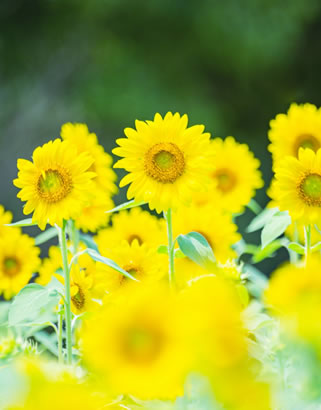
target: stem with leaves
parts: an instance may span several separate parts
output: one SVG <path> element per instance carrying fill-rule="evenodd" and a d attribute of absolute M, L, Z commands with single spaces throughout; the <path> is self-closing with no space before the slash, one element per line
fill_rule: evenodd
<path fill-rule="evenodd" d="M 63 263 L 63 267 L 65 286 L 65 301 L 64 299 L 65 307 L 66 336 L 67 358 L 67 363 L 68 365 L 72 364 L 72 321 L 71 306 L 70 283 L 70 270 L 68 264 L 67 244 L 66 239 L 66 231 L 67 221 L 64 220 L 62 228 L 58 228 L 59 239 L 59 243 L 61 251 Z"/>
<path fill-rule="evenodd" d="M 165 212 L 164 210 L 164 217 L 166 221 L 167 226 L 168 246 L 169 268 L 169 283 L 171 288 L 173 288 L 175 279 L 174 257 L 174 245 L 172 227 L 172 211 L 173 210 L 169 209 Z"/>

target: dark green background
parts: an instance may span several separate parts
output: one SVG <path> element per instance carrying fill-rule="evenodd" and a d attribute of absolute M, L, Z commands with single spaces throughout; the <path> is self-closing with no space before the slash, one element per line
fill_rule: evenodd
<path fill-rule="evenodd" d="M 207 0 L 199 1 L 177 0 L 27 0 L 0 0 L 0 141 L 1 191 L 0 202 L 13 211 L 16 219 L 22 218 L 21 203 L 16 197 L 17 190 L 11 184 L 16 175 L 16 159 L 20 157 L 29 158 L 36 146 L 58 136 L 61 124 L 68 121 L 86 122 L 109 152 L 114 145 L 115 138 L 123 135 L 123 128 L 134 124 L 135 119 L 151 119 L 155 112 L 165 113 L 170 110 L 189 114 L 190 124 L 203 123 L 213 136 L 233 135 L 241 142 L 246 142 L 260 159 L 267 186 L 271 176 L 271 159 L 266 149 L 269 120 L 279 112 L 285 112 L 291 102 L 310 102 L 320 106 L 321 66 L 320 42 L 321 36 L 321 2 L 317 0 Z M 267 199 L 262 189 L 258 195 L 258 200 L 263 206 Z M 241 231 L 248 222 L 249 215 L 240 220 Z M 124 189 L 116 201 L 125 200 Z M 257 239 L 253 235 L 248 237 L 251 242 Z"/>

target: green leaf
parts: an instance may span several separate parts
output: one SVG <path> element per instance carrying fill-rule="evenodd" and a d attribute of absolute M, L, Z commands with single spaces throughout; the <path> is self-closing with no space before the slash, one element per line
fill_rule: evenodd
<path fill-rule="evenodd" d="M 131 201 L 126 202 L 117 206 L 114 208 L 110 210 L 105 211 L 105 213 L 110 213 L 117 212 L 119 211 L 128 209 L 146 204 L 148 202 L 143 201 L 135 202 L 135 200 L 131 200 Z"/>
<path fill-rule="evenodd" d="M 269 218 L 263 229 L 261 233 L 261 237 L 262 249 L 266 247 L 270 243 L 283 234 L 286 229 L 291 223 L 291 218 L 287 210 L 283 212 L 278 212 Z"/>
<path fill-rule="evenodd" d="M 253 199 L 251 199 L 249 203 L 248 202 L 247 206 L 251 211 L 257 215 L 261 213 L 262 211 L 262 209 L 260 205 Z"/>
<path fill-rule="evenodd" d="M 35 244 L 38 245 L 42 244 L 57 236 L 58 236 L 58 232 L 56 228 L 54 227 L 50 227 L 50 228 L 36 236 L 35 239 Z"/>
<path fill-rule="evenodd" d="M 120 273 L 126 277 L 132 280 L 139 282 L 139 280 L 134 277 L 120 267 L 117 263 L 112 260 L 101 255 L 99 253 L 92 249 L 87 248 L 87 249 L 77 253 L 78 254 L 74 255 L 70 263 L 70 267 L 74 261 L 75 260 L 81 255 L 85 253 L 88 253 L 91 257 L 93 259 L 98 262 L 100 262 L 112 268 Z"/>
<path fill-rule="evenodd" d="M 98 248 L 97 245 L 94 240 L 92 236 L 87 234 L 80 233 L 80 237 L 79 235 L 80 241 L 81 241 L 89 248 L 95 250 L 97 252 L 98 252 Z"/>
<path fill-rule="evenodd" d="M 57 338 L 57 337 L 56 333 L 54 333 L 48 334 L 47 332 L 43 331 L 39 331 L 33 335 L 34 338 L 49 351 L 54 355 L 58 357 Z"/>
<path fill-rule="evenodd" d="M 301 255 L 304 255 L 305 253 L 305 247 L 300 244 L 295 242 L 290 242 L 287 247 L 291 250 Z M 321 246 L 321 243 L 320 244 Z"/>
<path fill-rule="evenodd" d="M 184 254 L 196 263 L 206 269 L 209 269 L 215 262 L 215 257 L 212 249 L 204 236 L 197 232 L 191 232 L 186 235 L 178 235 L 177 239 L 180 249 Z"/>
<path fill-rule="evenodd" d="M 14 299 L 9 309 L 9 326 L 18 326 L 37 325 L 47 323 L 53 320 L 54 315 L 53 310 L 58 304 L 61 298 L 57 290 L 49 286 L 45 287 L 35 283 L 33 283 L 25 286 Z"/>
<path fill-rule="evenodd" d="M 246 230 L 246 232 L 254 232 L 264 227 L 264 225 L 268 222 L 270 218 L 278 212 L 279 212 L 278 208 L 266 208 L 257 216 L 253 219 L 249 225 Z"/>
<path fill-rule="evenodd" d="M 168 254 L 168 246 L 166 245 L 160 245 L 157 250 L 158 253 L 163 254 Z"/>
<path fill-rule="evenodd" d="M 38 225 L 37 223 L 33 223 L 32 220 L 32 218 L 26 218 L 28 219 L 21 220 L 17 222 L 9 224 L 5 224 L 5 226 L 9 226 L 14 227 L 12 226 L 19 227 L 23 227 L 34 226 Z"/>
<path fill-rule="evenodd" d="M 259 299 L 266 288 L 267 288 L 268 284 L 268 279 L 265 275 L 252 265 L 246 264 L 244 267 L 245 273 L 246 271 L 248 281 L 247 286 L 248 289 L 251 294 L 255 297 Z"/>
<path fill-rule="evenodd" d="M 252 258 L 253 263 L 258 263 L 265 259 L 273 256 L 274 252 L 275 252 L 284 245 L 282 243 L 280 240 L 275 240 L 262 249 L 258 246 L 257 249 Z"/>

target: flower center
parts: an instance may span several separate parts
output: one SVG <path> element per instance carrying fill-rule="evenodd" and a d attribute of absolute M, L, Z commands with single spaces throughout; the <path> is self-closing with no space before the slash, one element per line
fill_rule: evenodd
<path fill-rule="evenodd" d="M 217 184 L 217 188 L 223 193 L 229 192 L 229 191 L 233 190 L 236 184 L 237 180 L 235 174 L 233 173 L 228 169 L 218 169 L 213 176 L 215 180 L 216 178 Z"/>
<path fill-rule="evenodd" d="M 307 205 L 312 206 L 316 206 L 321 207 L 321 175 L 312 173 L 312 174 L 305 176 L 299 185 L 299 192 L 300 196 Z"/>
<path fill-rule="evenodd" d="M 62 169 L 57 170 L 49 169 L 45 171 L 43 171 L 38 180 L 37 186 L 38 192 L 40 196 L 45 202 L 50 203 L 55 203 L 60 201 L 66 197 L 70 192 L 72 188 L 72 181 L 69 173 Z"/>
<path fill-rule="evenodd" d="M 13 277 L 17 275 L 19 273 L 21 266 L 19 261 L 14 257 L 6 257 L 3 261 L 3 271 L 5 275 L 9 277 Z"/>
<path fill-rule="evenodd" d="M 130 328 L 125 331 L 123 336 L 122 351 L 126 358 L 132 362 L 140 364 L 147 364 L 154 361 L 159 355 L 162 349 L 163 343 L 163 338 L 161 333 L 155 329 L 148 325 L 144 325 L 138 326 L 134 326 Z"/>
<path fill-rule="evenodd" d="M 308 134 L 303 134 L 299 136 L 298 136 L 295 142 L 294 147 L 294 154 L 297 158 L 298 157 L 299 149 L 302 148 L 308 148 L 314 151 L 315 153 L 320 147 L 320 143 L 318 139 L 312 135 Z"/>
<path fill-rule="evenodd" d="M 141 245 L 143 244 L 143 241 L 139 235 L 134 234 L 130 235 L 127 239 L 128 243 L 131 245 L 134 240 L 137 240 L 140 246 Z"/>
<path fill-rule="evenodd" d="M 72 303 L 75 305 L 78 310 L 84 309 L 82 308 L 84 307 L 86 300 L 85 295 L 80 286 L 76 283 L 73 284 L 78 287 L 78 291 L 71 299 Z"/>
<path fill-rule="evenodd" d="M 175 143 L 159 143 L 150 148 L 145 155 L 144 167 L 146 174 L 159 182 L 164 183 L 173 183 L 183 174 L 185 166 L 185 162 L 183 154 Z"/>
<path fill-rule="evenodd" d="M 142 275 L 142 271 L 141 268 L 135 265 L 130 263 L 130 264 L 124 266 L 123 269 L 124 270 L 132 276 Z M 127 282 L 128 278 L 125 276 L 121 274 L 120 275 L 120 283 L 121 285 Z"/>

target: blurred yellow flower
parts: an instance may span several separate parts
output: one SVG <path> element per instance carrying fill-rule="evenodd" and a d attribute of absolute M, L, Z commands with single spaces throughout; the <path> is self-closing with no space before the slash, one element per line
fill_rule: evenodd
<path fill-rule="evenodd" d="M 298 221 L 304 224 L 315 223 L 319 221 L 321 217 L 321 149 L 316 153 L 310 149 L 305 149 L 301 148 L 299 152 L 299 158 L 291 157 L 286 157 L 275 170 L 275 181 L 270 190 L 269 194 L 274 202 L 279 208 L 282 211 L 288 210 L 291 216 L 293 221 Z"/>
<path fill-rule="evenodd" d="M 0 207 L 0 236 L 3 232 L 3 230 L 6 230 L 5 224 L 10 224 L 12 220 L 12 214 L 10 211 L 6 211 L 4 207 L 1 204 Z"/>
<path fill-rule="evenodd" d="M 299 150 L 301 148 L 308 148 L 316 152 L 321 146 L 321 110 L 314 105 L 308 103 L 299 105 L 295 103 L 293 103 L 286 114 L 278 114 L 275 119 L 271 120 L 268 135 L 271 142 L 268 148 L 272 154 L 273 160 L 273 168 L 277 167 L 282 160 L 287 156 L 292 156 L 298 158 Z"/>
<path fill-rule="evenodd" d="M 145 201 L 149 203 L 150 209 L 155 209 L 159 213 L 182 203 L 188 203 L 192 198 L 193 192 L 203 190 L 207 183 L 209 164 L 209 142 L 210 134 L 204 132 L 204 125 L 196 125 L 187 129 L 188 115 L 182 116 L 168 112 L 163 119 L 160 114 L 156 114 L 153 121 L 135 121 L 136 129 L 126 128 L 125 132 L 126 138 L 117 139 L 118 146 L 112 152 L 123 158 L 115 164 L 115 168 L 123 168 L 129 172 L 120 182 L 121 187 L 130 184 L 127 194 L 128 199 L 135 198 L 136 201 Z"/>
<path fill-rule="evenodd" d="M 41 147 L 36 148 L 33 153 L 33 162 L 23 159 L 19 159 L 17 164 L 19 169 L 18 178 L 13 181 L 14 185 L 21 189 L 17 196 L 23 201 L 27 201 L 23 210 L 24 214 L 29 214 L 33 212 L 33 221 L 37 223 L 41 229 L 44 229 L 47 223 L 52 225 L 56 224 L 61 226 L 64 218 L 66 220 L 78 217 L 82 210 L 88 203 L 92 186 L 91 179 L 96 175 L 89 171 L 94 159 L 86 153 L 82 153 L 78 154 L 76 148 L 68 142 L 57 139 L 45 144 Z"/>
<path fill-rule="evenodd" d="M 221 262 L 226 262 L 226 260 L 237 256 L 235 251 L 230 247 L 241 239 L 241 235 L 237 231 L 237 226 L 233 223 L 230 215 L 224 214 L 218 209 L 207 206 L 201 209 L 201 210 L 195 206 L 189 206 L 191 207 L 180 208 L 173 215 L 173 227 L 174 237 L 176 237 L 180 234 L 186 234 L 192 231 L 198 232 L 204 236 L 211 247 L 217 260 Z"/>
<path fill-rule="evenodd" d="M 100 230 L 95 238 L 97 245 L 101 252 L 104 252 L 104 249 L 110 249 L 118 245 L 125 240 L 130 244 L 136 239 L 141 246 L 142 243 L 155 248 L 162 244 L 167 243 L 166 230 L 165 221 L 154 216 L 138 207 L 137 207 L 127 211 L 122 211 L 112 216 L 112 226 L 104 229 Z"/>
<path fill-rule="evenodd" d="M 133 293 L 130 287 L 126 289 L 122 298 L 118 302 L 104 307 L 96 317 L 92 317 L 86 323 L 81 333 L 84 361 L 102 377 L 113 392 L 134 396 L 140 399 L 172 399 L 183 393 L 183 384 L 191 358 L 185 348 L 186 344 L 186 328 L 189 318 L 180 315 L 176 300 L 167 287 L 152 287 L 140 286 Z"/>
<path fill-rule="evenodd" d="M 0 294 L 3 294 L 5 299 L 9 299 L 20 291 L 29 281 L 34 273 L 36 273 L 40 264 L 40 260 L 38 256 L 40 252 L 39 248 L 35 246 L 34 239 L 25 234 L 23 234 L 17 229 L 7 229 L 4 235 L 0 235 Z"/>
<path fill-rule="evenodd" d="M 207 205 L 212 205 L 213 208 L 219 208 L 233 213 L 237 213 L 243 210 L 245 205 L 247 205 L 255 193 L 255 190 L 261 188 L 263 184 L 261 173 L 258 169 L 260 165 L 259 160 L 255 158 L 247 145 L 243 144 L 237 143 L 233 137 L 227 137 L 226 139 L 216 138 L 211 142 L 211 164 L 210 175 L 212 182 L 211 186 L 206 194 L 199 194 L 194 201 L 198 206 Z"/>

